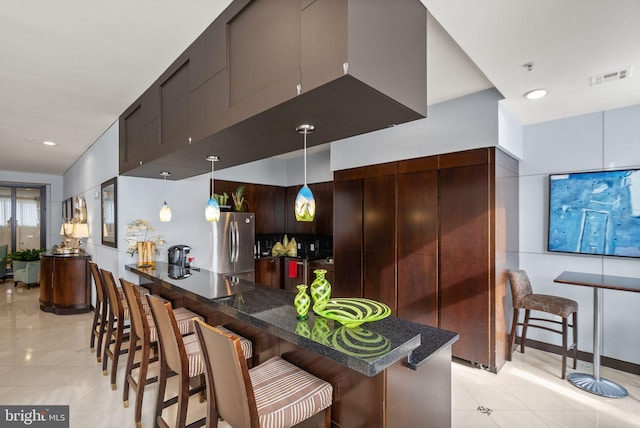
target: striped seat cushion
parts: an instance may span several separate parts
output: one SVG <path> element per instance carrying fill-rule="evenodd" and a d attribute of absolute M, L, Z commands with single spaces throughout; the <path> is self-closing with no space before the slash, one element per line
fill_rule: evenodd
<path fill-rule="evenodd" d="M 232 334 L 236 336 L 240 339 L 241 348 L 244 354 L 245 359 L 249 359 L 252 358 L 252 342 L 249 340 L 243 337 L 228 329 L 221 325 L 217 326 L 216 325 L 216 329 L 220 330 L 228 334 Z"/>
<path fill-rule="evenodd" d="M 180 332 L 183 336 L 194 333 L 194 319 L 197 318 L 204 321 L 203 317 L 183 307 L 172 309 Z M 158 333 L 152 316 L 148 315 L 147 317 L 149 325 L 150 335 L 150 341 L 154 342 L 158 341 Z"/>
<path fill-rule="evenodd" d="M 205 373 L 205 366 L 204 359 L 202 355 L 201 350 L 199 343 L 195 334 L 183 337 L 183 340 L 186 352 L 188 362 L 189 366 L 189 377 L 194 377 Z"/>
<path fill-rule="evenodd" d="M 130 313 L 128 305 L 128 303 L 125 298 L 122 301 L 123 310 L 123 314 L 125 319 L 126 320 L 130 319 Z M 151 316 L 151 311 L 150 307 L 146 301 L 147 300 L 143 301 L 143 308 L 144 312 L 147 316 Z"/>
<path fill-rule="evenodd" d="M 150 290 L 146 288 L 139 285 L 134 284 L 134 288 L 142 298 L 142 301 L 145 314 L 150 316 L 151 312 L 150 308 L 146 300 L 145 295 L 150 294 Z M 128 303 L 124 294 L 124 292 L 121 287 L 117 287 L 118 295 L 122 303 L 123 307 L 123 313 L 125 319 L 130 319 L 130 315 L 129 310 Z"/>
<path fill-rule="evenodd" d="M 251 381 L 254 391 L 260 423 L 260 427 L 279 428 L 290 427 L 297 424 L 330 406 L 332 402 L 333 389 L 331 385 L 288 362 L 276 356 L 249 370 Z"/>

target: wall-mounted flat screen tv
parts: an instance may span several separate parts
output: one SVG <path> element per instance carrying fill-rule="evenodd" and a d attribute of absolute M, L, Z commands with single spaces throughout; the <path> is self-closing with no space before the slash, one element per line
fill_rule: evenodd
<path fill-rule="evenodd" d="M 629 257 L 640 257 L 640 169 L 558 174 L 550 175 L 549 186 L 549 225 L 548 250 L 558 252 Z"/>

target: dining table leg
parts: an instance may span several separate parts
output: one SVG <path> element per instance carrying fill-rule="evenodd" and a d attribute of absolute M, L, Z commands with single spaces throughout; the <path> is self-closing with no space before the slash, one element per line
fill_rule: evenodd
<path fill-rule="evenodd" d="M 594 394 L 610 398 L 621 398 L 628 395 L 627 390 L 623 387 L 612 381 L 605 379 L 600 376 L 600 362 L 602 342 L 602 303 L 603 289 L 596 287 L 594 290 L 594 323 L 593 356 L 593 375 L 582 373 L 572 373 L 567 376 L 567 380 L 579 388 Z"/>

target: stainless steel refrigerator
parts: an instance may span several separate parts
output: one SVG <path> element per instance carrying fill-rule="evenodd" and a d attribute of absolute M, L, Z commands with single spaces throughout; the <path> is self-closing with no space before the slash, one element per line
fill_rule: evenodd
<path fill-rule="evenodd" d="M 219 222 L 212 222 L 212 242 L 213 272 L 229 274 L 253 281 L 255 277 L 254 247 L 255 243 L 255 214 L 249 213 L 221 212 Z"/>

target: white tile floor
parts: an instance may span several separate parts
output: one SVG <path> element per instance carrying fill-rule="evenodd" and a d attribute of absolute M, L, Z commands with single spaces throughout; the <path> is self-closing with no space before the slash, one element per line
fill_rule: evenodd
<path fill-rule="evenodd" d="M 133 405 L 125 409 L 122 404 L 122 376 L 118 375 L 118 389 L 112 392 L 108 376 L 104 377 L 100 368 L 89 348 L 89 331 L 93 314 L 58 316 L 39 311 L 39 289 L 13 288 L 13 281 L 0 282 L 0 404 L 70 405 L 71 428 L 96 427 L 110 428 L 134 426 Z M 605 399 L 582 391 L 560 379 L 560 356 L 531 349 L 524 354 L 516 353 L 513 361 L 509 363 L 496 375 L 457 362 L 453 362 L 452 391 L 452 424 L 453 428 L 514 427 L 609 427 L 613 428 L 640 427 L 640 376 L 603 368 L 600 374 L 625 386 L 630 395 L 622 399 Z M 143 412 L 143 427 L 151 427 L 156 387 L 150 384 L 146 391 Z M 204 416 L 205 408 L 196 398 L 189 403 L 196 416 Z M 579 362 L 579 371 L 591 372 L 590 364 Z M 118 368 L 121 375 L 125 362 L 121 361 Z M 133 390 L 129 401 L 133 402 L 135 395 Z"/>

